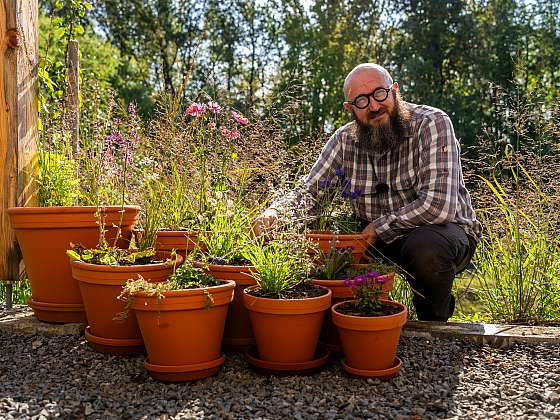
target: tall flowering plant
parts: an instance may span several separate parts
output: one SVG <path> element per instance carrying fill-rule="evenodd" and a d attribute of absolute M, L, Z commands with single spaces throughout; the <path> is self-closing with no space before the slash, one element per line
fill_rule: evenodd
<path fill-rule="evenodd" d="M 334 177 L 327 178 L 320 180 L 316 186 L 314 195 L 315 199 L 312 206 L 313 219 L 308 227 L 312 230 L 323 231 L 330 231 L 340 233 L 349 233 L 356 232 L 361 230 L 361 225 L 359 220 L 354 211 L 355 201 L 363 196 L 363 189 L 358 187 L 353 189 L 350 179 L 346 178 L 342 168 L 337 168 Z"/>
<path fill-rule="evenodd" d="M 344 281 L 345 286 L 350 288 L 354 297 L 356 300 L 356 306 L 359 311 L 365 315 L 374 315 L 382 308 L 382 304 L 380 298 L 383 292 L 383 285 L 385 284 L 386 280 L 380 273 L 371 271 L 351 278 L 346 278 Z"/>
<path fill-rule="evenodd" d="M 171 110 L 178 113 L 177 124 L 172 127 L 159 127 L 160 131 L 154 134 L 158 150 L 153 150 L 154 154 L 164 154 L 164 160 L 148 181 L 151 187 L 145 191 L 150 196 L 144 201 L 159 202 L 162 215 L 161 228 L 176 230 L 204 230 L 218 209 L 214 204 L 216 197 L 225 194 L 232 196 L 232 188 L 239 183 L 235 176 L 238 163 L 237 144 L 250 121 L 240 113 L 229 109 L 209 98 L 205 101 L 194 101 L 180 110 Z M 170 128 L 173 138 L 165 138 Z M 154 191 L 158 198 L 154 201 Z M 158 193 L 168 190 L 165 194 Z"/>

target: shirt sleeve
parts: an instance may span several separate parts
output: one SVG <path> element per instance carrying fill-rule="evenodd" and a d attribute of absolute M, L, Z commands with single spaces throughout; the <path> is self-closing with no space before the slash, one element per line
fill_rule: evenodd
<path fill-rule="evenodd" d="M 394 213 L 382 216 L 372 222 L 379 238 L 388 244 L 412 228 L 428 224 L 442 224 L 453 220 L 456 214 L 458 203 L 459 169 L 459 145 L 454 133 L 452 123 L 447 115 L 443 114 L 422 124 L 419 135 L 420 148 L 417 199 L 399 209 Z"/>

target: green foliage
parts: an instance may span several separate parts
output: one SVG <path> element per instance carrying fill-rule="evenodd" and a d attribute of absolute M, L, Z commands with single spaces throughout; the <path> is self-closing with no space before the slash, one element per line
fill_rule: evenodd
<path fill-rule="evenodd" d="M 205 261 L 215 264 L 233 264 L 247 261 L 246 254 L 246 250 L 251 241 L 250 233 L 252 220 L 257 214 L 257 209 L 247 210 L 240 201 L 236 201 L 229 199 L 226 193 L 218 192 L 215 199 L 210 201 L 215 203 L 214 208 L 214 215 L 209 222 L 205 231 L 199 233 L 199 238 L 204 249 L 202 256 Z"/>
<path fill-rule="evenodd" d="M 510 196 L 500 181 L 496 178 L 492 180 L 483 179 L 495 197 L 494 204 L 500 218 L 488 210 L 480 213 L 486 229 L 486 234 L 478 247 L 476 256 L 477 270 L 475 275 L 482 285 L 482 296 L 486 309 L 494 320 L 509 322 L 539 322 L 560 318 L 560 261 L 559 257 L 560 243 L 557 233 L 546 216 L 551 206 L 550 198 L 540 191 L 521 163 L 517 161 L 517 169 L 515 182 L 520 183 L 519 175 L 523 174 L 536 190 L 534 208 L 541 210 L 536 220 L 527 214 L 516 199 L 515 194 Z"/>
<path fill-rule="evenodd" d="M 341 279 L 345 277 L 347 272 L 354 264 L 351 248 L 338 248 L 334 246 L 334 239 L 327 253 L 320 252 L 319 260 L 323 262 L 318 268 L 316 273 L 314 274 L 314 278 L 332 280 Z"/>
<path fill-rule="evenodd" d="M 27 301 L 32 295 L 30 284 L 28 279 L 12 282 L 11 297 L 12 295 L 12 303 L 16 305 L 27 305 Z M 6 302 L 7 298 L 7 292 L 8 286 L 6 282 L 0 280 L 0 301 Z"/>
<path fill-rule="evenodd" d="M 92 264 L 115 266 L 149 264 L 154 259 L 155 253 L 154 249 L 141 250 L 129 249 L 121 249 L 114 247 L 107 247 L 88 249 L 83 248 L 80 244 L 72 244 L 71 249 L 66 251 L 71 260 L 81 261 Z"/>
<path fill-rule="evenodd" d="M 260 241 L 256 241 L 247 249 L 245 254 L 247 258 L 255 267 L 256 271 L 253 276 L 259 286 L 262 297 L 281 298 L 283 293 L 308 280 L 310 271 L 312 266 L 310 258 L 307 253 L 307 245 L 305 241 L 295 239 L 284 241 L 273 241 L 266 243 Z"/>
<path fill-rule="evenodd" d="M 76 175 L 77 166 L 75 162 L 64 154 L 44 151 L 40 151 L 38 158 L 38 176 L 37 180 L 38 190 L 38 199 L 39 205 L 43 207 L 56 206 L 69 206 L 73 205 L 80 194 L 79 187 L 79 179 Z"/>
<path fill-rule="evenodd" d="M 192 266 L 188 260 L 182 265 L 170 276 L 167 290 L 176 290 L 196 288 L 216 286 L 221 284 L 221 282 L 208 274 L 201 268 Z"/>

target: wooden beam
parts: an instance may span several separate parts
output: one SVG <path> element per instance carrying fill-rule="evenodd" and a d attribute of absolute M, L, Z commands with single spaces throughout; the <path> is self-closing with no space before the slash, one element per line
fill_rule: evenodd
<path fill-rule="evenodd" d="M 37 0 L 0 0 L 0 177 L 0 196 L 1 200 L 0 209 L 0 280 L 16 281 L 19 277 L 19 252 L 13 231 L 11 229 L 6 209 L 13 206 L 29 206 L 36 205 L 36 196 L 33 181 L 36 175 L 37 161 L 37 101 L 38 87 L 37 80 L 38 58 L 38 7 Z"/>

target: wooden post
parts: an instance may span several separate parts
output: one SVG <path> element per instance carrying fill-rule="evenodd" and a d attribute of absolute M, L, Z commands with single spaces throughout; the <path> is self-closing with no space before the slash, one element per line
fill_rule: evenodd
<path fill-rule="evenodd" d="M 37 144 L 37 104 L 38 34 L 38 9 L 37 0 L 0 0 L 0 177 L 0 197 L 2 201 L 0 207 L 0 280 L 11 282 L 19 279 L 20 256 L 14 234 L 10 224 L 6 209 L 13 206 L 31 206 L 36 204 L 36 196 L 33 185 L 37 164 L 36 148 Z"/>
<path fill-rule="evenodd" d="M 78 159 L 80 151 L 79 136 L 79 63 L 79 43 L 75 40 L 70 40 L 68 46 L 68 100 L 69 122 L 73 156 L 74 159 Z"/>

